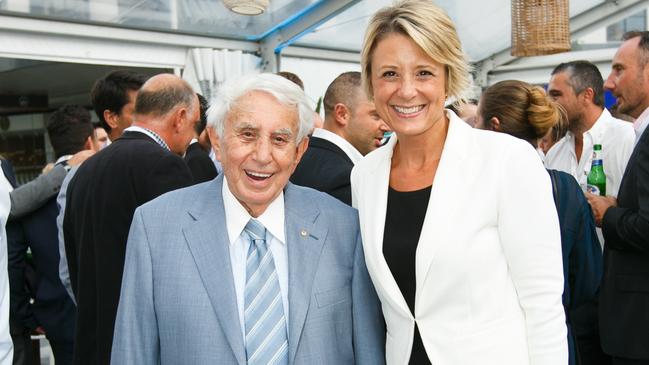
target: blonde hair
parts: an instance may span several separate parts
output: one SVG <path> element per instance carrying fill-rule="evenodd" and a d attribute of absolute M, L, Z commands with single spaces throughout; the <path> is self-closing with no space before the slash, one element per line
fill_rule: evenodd
<path fill-rule="evenodd" d="M 547 134 L 549 130 L 563 118 L 565 113 L 559 104 L 551 100 L 541 87 L 531 85 L 525 82 L 516 80 L 508 80 L 499 82 L 491 86 L 481 95 L 479 112 L 486 124 L 491 124 L 491 119 L 495 117 L 500 121 L 500 131 L 525 140 L 536 146 L 536 141 Z"/>
<path fill-rule="evenodd" d="M 363 88 L 372 101 L 373 95 L 371 76 L 371 60 L 373 52 L 377 44 L 388 35 L 396 33 L 407 36 L 413 40 L 429 57 L 445 66 L 447 78 L 445 88 L 448 96 L 462 101 L 464 92 L 471 83 L 469 73 L 471 69 L 467 61 L 454 25 L 451 19 L 444 11 L 429 0 L 404 0 L 396 2 L 393 6 L 381 9 L 371 19 L 365 34 L 361 58 Z"/>

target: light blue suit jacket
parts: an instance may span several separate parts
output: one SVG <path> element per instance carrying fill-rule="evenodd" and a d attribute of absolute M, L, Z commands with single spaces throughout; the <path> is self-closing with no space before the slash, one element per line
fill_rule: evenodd
<path fill-rule="evenodd" d="M 121 294 L 115 329 L 111 363 L 118 365 L 138 364 L 246 364 L 245 349 L 241 332 L 231 267 L 222 193 L 223 175 L 212 181 L 168 193 L 136 209 L 129 236 Z M 289 363 L 309 365 L 384 364 L 385 331 L 379 303 L 365 265 L 356 211 L 325 194 L 290 184 L 284 190 L 286 233 L 288 257 L 289 343 Z"/>

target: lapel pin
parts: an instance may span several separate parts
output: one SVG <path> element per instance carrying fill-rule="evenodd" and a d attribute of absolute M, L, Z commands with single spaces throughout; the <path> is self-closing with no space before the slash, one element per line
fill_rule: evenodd
<path fill-rule="evenodd" d="M 308 236 L 308 232 L 304 229 L 303 228 L 300 232 L 300 234 L 302 237 L 306 237 Z"/>

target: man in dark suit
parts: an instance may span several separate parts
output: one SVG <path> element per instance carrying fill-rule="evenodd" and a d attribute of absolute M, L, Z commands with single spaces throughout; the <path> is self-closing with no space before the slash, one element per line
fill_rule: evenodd
<path fill-rule="evenodd" d="M 121 137 L 83 164 L 69 183 L 67 201 L 63 226 L 66 251 L 72 287 L 76 297 L 78 313 L 75 339 L 74 364 L 109 364 L 114 322 L 119 298 L 128 232 L 135 209 L 144 203 L 166 192 L 191 185 L 192 179 L 191 174 L 181 156 L 185 151 L 193 135 L 195 125 L 199 118 L 199 103 L 195 93 L 186 82 L 171 74 L 160 74 L 149 79 L 137 93 L 133 126 L 125 129 Z"/>
<path fill-rule="evenodd" d="M 126 70 L 117 70 L 109 73 L 95 82 L 91 91 L 91 96 L 95 112 L 100 121 L 95 127 L 95 136 L 97 140 L 97 151 L 102 149 L 121 136 L 124 129 L 132 125 L 133 121 L 133 114 L 137 92 L 148 78 L 141 74 Z M 61 184 L 61 190 L 58 194 L 57 201 L 59 208 L 59 217 L 57 217 L 57 225 L 59 229 L 59 250 L 60 254 L 59 273 L 62 282 L 73 301 L 75 300 L 71 287 L 63 234 L 63 219 L 65 212 L 67 189 L 70 181 L 77 171 L 77 167 L 72 167 Z M 105 136 L 102 141 L 101 135 Z"/>
<path fill-rule="evenodd" d="M 76 311 L 59 278 L 58 271 L 59 254 L 58 247 L 58 232 L 56 220 L 59 211 L 56 202 L 56 197 L 52 197 L 40 208 L 17 221 L 8 238 L 9 266 L 9 274 L 11 294 L 11 311 L 24 326 L 39 333 L 45 334 L 52 348 L 57 364 L 72 364 L 74 326 Z M 52 113 L 48 120 L 47 127 L 48 134 L 57 159 L 56 163 L 65 166 L 72 155 L 82 150 L 95 150 L 94 135 L 89 112 L 83 107 L 75 105 L 67 105 Z M 35 271 L 35 284 L 31 289 L 31 293 L 26 292 L 26 266 L 25 253 L 28 247 L 31 248 L 33 267 Z"/>
<path fill-rule="evenodd" d="M 202 134 L 206 136 L 205 128 L 207 123 L 206 111 L 209 107 L 208 102 L 202 95 L 197 94 L 200 104 L 200 120 L 195 129 L 195 135 L 187 149 L 184 158 L 192 174 L 195 183 L 199 183 L 209 181 L 215 178 L 218 174 L 214 164 L 208 153 L 203 148 L 199 139 Z"/>
<path fill-rule="evenodd" d="M 361 86 L 361 77 L 359 72 L 347 72 L 338 76 L 327 88 L 324 98 L 325 121 L 323 129 L 316 128 L 309 140 L 309 146 L 300 163 L 291 177 L 292 183 L 313 188 L 331 195 L 345 203 L 351 205 L 350 173 L 355 163 L 366 154 L 379 147 L 385 133 L 389 128 L 378 115 L 374 106 L 366 97 Z"/>
<path fill-rule="evenodd" d="M 637 135 L 636 144 L 623 175 L 617 199 L 609 196 L 603 197 L 587 194 L 597 224 L 602 227 L 604 238 L 604 275 L 601 286 L 600 303 L 600 333 L 603 350 L 612 356 L 614 365 L 629 364 L 649 364 L 649 133 L 646 128 L 649 123 L 649 31 L 625 33 L 623 42 L 614 57 L 612 64 L 612 71 L 604 85 L 617 97 L 620 112 L 635 117 L 634 128 Z"/>

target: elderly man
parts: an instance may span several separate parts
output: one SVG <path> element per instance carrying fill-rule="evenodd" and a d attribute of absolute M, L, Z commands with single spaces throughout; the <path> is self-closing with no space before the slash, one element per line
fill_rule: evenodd
<path fill-rule="evenodd" d="M 123 135 L 81 166 L 69 184 L 63 228 L 71 282 L 78 306 L 74 354 L 74 364 L 109 364 L 115 316 L 119 299 L 128 232 L 135 209 L 146 202 L 166 192 L 190 185 L 192 181 L 191 173 L 180 156 L 184 153 L 194 133 L 194 127 L 199 118 L 199 103 L 196 95 L 188 84 L 179 78 L 169 74 L 162 74 L 149 79 L 138 92 L 132 126 L 125 129 Z"/>
<path fill-rule="evenodd" d="M 112 363 L 116 365 L 143 364 L 302 364 L 307 365 L 384 364 L 384 330 L 378 301 L 365 266 L 356 211 L 325 194 L 290 184 L 288 179 L 307 147 L 306 135 L 312 126 L 313 114 L 303 93 L 296 85 L 276 75 L 261 74 L 226 82 L 209 113 L 210 137 L 224 170 L 215 180 L 170 193 L 138 208 L 131 227 L 113 346 Z"/>
<path fill-rule="evenodd" d="M 351 194 L 350 175 L 355 163 L 368 153 L 379 147 L 385 132 L 390 130 L 386 123 L 379 116 L 373 103 L 368 100 L 361 86 L 361 79 L 360 72 L 345 72 L 337 77 L 327 88 L 324 98 L 325 119 L 323 128 L 316 128 L 310 140 L 308 149 L 292 176 L 290 181 L 295 184 L 310 187 L 333 196 L 351 206 Z"/>
<path fill-rule="evenodd" d="M 649 123 L 649 32 L 628 32 L 612 61 L 612 70 L 604 86 L 617 97 L 620 112 L 636 117 L 634 127 L 637 137 L 635 146 L 622 179 L 617 199 L 610 196 L 603 197 L 588 194 L 588 200 L 592 207 L 596 222 L 601 226 L 605 238 L 604 259 L 605 264 L 600 297 L 600 334 L 603 351 L 613 356 L 613 365 L 628 364 L 649 364 L 649 247 L 649 133 L 646 128 Z"/>

